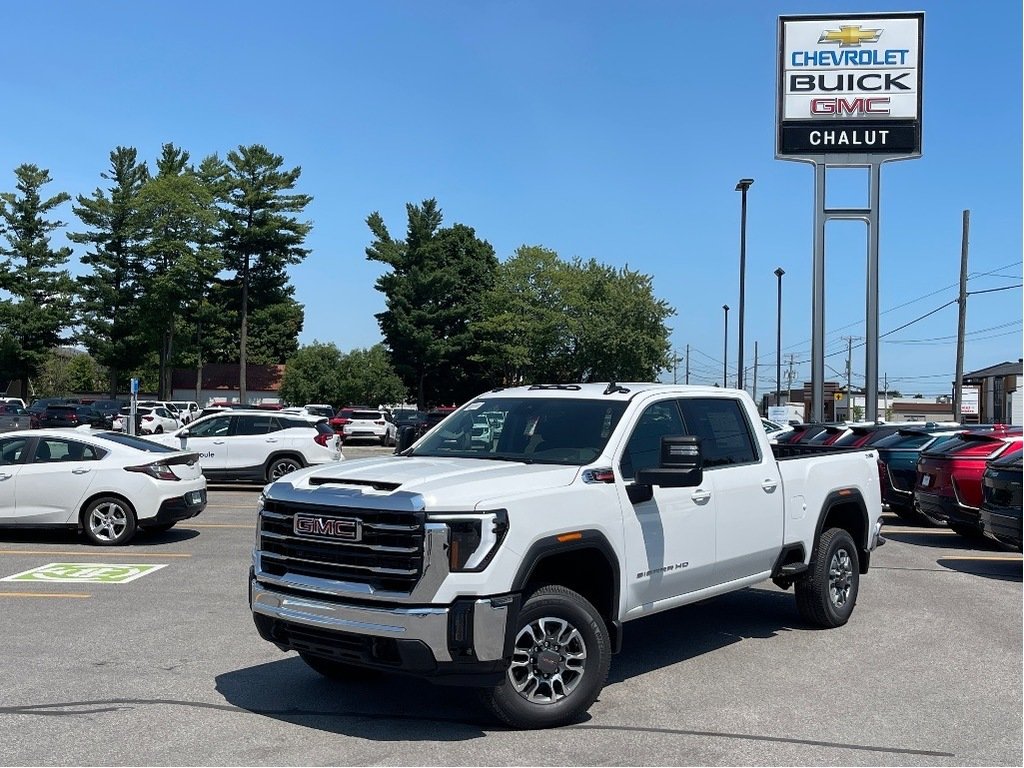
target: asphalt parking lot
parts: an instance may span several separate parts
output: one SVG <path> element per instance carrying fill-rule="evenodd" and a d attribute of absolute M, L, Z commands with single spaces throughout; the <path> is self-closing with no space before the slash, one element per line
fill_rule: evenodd
<path fill-rule="evenodd" d="M 792 596 L 768 584 L 626 625 L 624 651 L 614 659 L 608 684 L 586 721 L 557 731 L 519 733 L 487 720 L 471 692 L 398 677 L 340 687 L 320 678 L 293 654 L 284 654 L 259 638 L 250 619 L 246 591 L 257 486 L 213 486 L 205 513 L 162 535 L 140 535 L 130 546 L 113 550 L 90 547 L 69 534 L 0 532 L 0 579 L 51 563 L 165 566 L 121 585 L 1 581 L 0 765 L 248 765 L 444 765 L 695 764 L 722 765 L 1018 765 L 1022 764 L 1022 569 L 1020 555 L 963 539 L 947 530 L 910 528 L 888 517 L 887 544 L 877 552 L 849 625 L 823 632 L 802 625 Z M 387 451 L 345 446 L 348 457 Z"/>

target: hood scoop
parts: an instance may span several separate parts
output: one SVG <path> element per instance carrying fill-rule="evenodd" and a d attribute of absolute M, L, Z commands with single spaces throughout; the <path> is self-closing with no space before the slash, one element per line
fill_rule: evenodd
<path fill-rule="evenodd" d="M 401 486 L 401 483 L 371 480 L 322 477 L 311 477 L 307 480 L 310 486 L 336 485 L 345 486 L 356 486 L 369 487 L 374 490 L 388 492 L 396 490 Z"/>

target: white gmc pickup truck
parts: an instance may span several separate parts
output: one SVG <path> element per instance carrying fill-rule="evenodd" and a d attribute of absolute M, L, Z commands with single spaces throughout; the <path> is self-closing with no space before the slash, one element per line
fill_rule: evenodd
<path fill-rule="evenodd" d="M 881 499 L 874 451 L 860 450 L 778 457 L 787 447 L 770 445 L 753 403 L 744 392 L 707 387 L 616 383 L 497 388 L 465 404 L 410 447 L 403 434 L 395 455 L 300 469 L 267 486 L 259 502 L 258 530 L 249 582 L 250 605 L 260 635 L 284 650 L 296 650 L 312 669 L 338 680 L 371 669 L 418 675 L 443 683 L 477 686 L 490 711 L 513 728 L 542 728 L 572 722 L 596 700 L 629 621 L 771 579 L 781 587 L 794 586 L 799 613 L 814 627 L 837 627 L 849 620 L 881 528 Z"/>

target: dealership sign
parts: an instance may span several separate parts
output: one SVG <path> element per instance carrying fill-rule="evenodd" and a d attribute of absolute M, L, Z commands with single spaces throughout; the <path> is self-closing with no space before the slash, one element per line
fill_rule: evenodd
<path fill-rule="evenodd" d="M 780 158 L 844 154 L 872 154 L 917 157 L 921 152 L 923 13 L 779 16 L 779 54 L 776 156 Z"/>

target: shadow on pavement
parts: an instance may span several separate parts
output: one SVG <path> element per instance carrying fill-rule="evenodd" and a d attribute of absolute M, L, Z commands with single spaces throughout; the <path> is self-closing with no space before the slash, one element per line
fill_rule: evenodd
<path fill-rule="evenodd" d="M 365 739 L 387 741 L 460 741 L 483 737 L 488 732 L 504 728 L 483 711 L 472 689 L 438 686 L 417 678 L 387 675 L 345 683 L 329 681 L 307 667 L 297 656 L 291 654 L 282 660 L 225 673 L 216 677 L 216 690 L 234 707 L 278 720 Z M 688 607 L 628 623 L 625 650 L 613 658 L 608 685 L 691 659 L 747 638 L 767 639 L 787 630 L 805 627 L 797 611 L 792 593 L 748 589 Z M 586 714 L 577 725 L 591 720 Z"/>
<path fill-rule="evenodd" d="M 883 528 L 882 535 L 884 539 L 919 546 L 942 549 L 971 550 L 977 550 L 987 552 L 996 552 L 1005 551 L 1000 545 L 987 539 L 977 538 L 968 539 L 947 529 L 934 529 L 923 528 L 918 532 L 898 532 L 888 531 Z"/>
<path fill-rule="evenodd" d="M 1021 582 L 1024 578 L 1021 559 L 1009 554 L 1005 557 L 996 559 L 972 559 L 968 557 L 960 557 L 952 556 L 939 558 L 936 562 L 940 566 L 957 572 L 999 580 Z"/>

